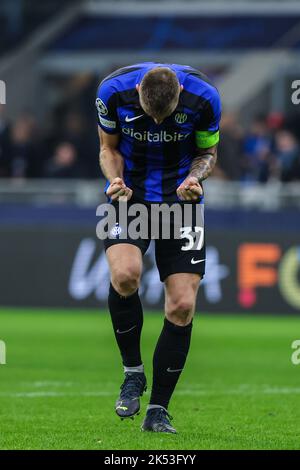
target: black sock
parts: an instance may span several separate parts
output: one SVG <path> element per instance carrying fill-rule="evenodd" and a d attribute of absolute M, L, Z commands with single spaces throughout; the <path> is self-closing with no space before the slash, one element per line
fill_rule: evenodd
<path fill-rule="evenodd" d="M 138 366 L 142 364 L 140 349 L 140 339 L 143 322 L 143 311 L 139 296 L 137 291 L 133 294 L 127 297 L 122 297 L 114 288 L 111 283 L 109 292 L 108 303 L 116 339 L 120 350 L 124 366 L 131 367 Z"/>
<path fill-rule="evenodd" d="M 161 405 L 167 409 L 169 402 L 184 366 L 189 349 L 192 329 L 192 323 L 186 326 L 178 326 L 165 319 L 163 328 L 161 334 L 157 343 L 153 358 L 153 380 L 152 391 L 150 400 L 150 404 L 157 405 Z"/>

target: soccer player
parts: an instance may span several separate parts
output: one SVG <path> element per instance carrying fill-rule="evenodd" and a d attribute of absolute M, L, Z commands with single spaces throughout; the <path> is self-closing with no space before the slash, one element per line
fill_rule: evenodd
<path fill-rule="evenodd" d="M 165 320 L 153 355 L 153 379 L 150 400 L 142 427 L 142 431 L 177 433 L 170 421 L 168 405 L 186 361 L 189 350 L 196 299 L 199 283 L 205 273 L 205 244 L 189 243 L 197 233 L 195 218 L 197 211 L 203 210 L 203 194 L 202 183 L 210 174 L 216 162 L 221 108 L 218 91 L 202 73 L 188 66 L 147 62 L 121 68 L 104 79 L 98 89 L 96 102 L 101 147 L 100 154 L 100 166 L 107 180 L 106 195 L 117 210 L 125 198 L 128 202 L 128 207 L 135 202 L 143 203 L 148 207 L 155 203 L 192 204 L 192 217 L 181 229 L 182 237 L 155 240 L 156 261 L 161 280 L 165 286 Z M 121 354 L 125 376 L 120 395 L 116 403 L 116 413 L 122 418 L 132 417 L 140 411 L 140 397 L 146 389 L 146 379 L 140 349 L 140 340 L 143 323 L 143 311 L 138 291 L 142 270 L 142 259 L 150 243 L 150 236 L 146 239 L 125 238 L 119 237 L 123 227 L 117 223 L 104 243 L 111 274 L 111 280 L 108 301 L 115 336 Z"/>

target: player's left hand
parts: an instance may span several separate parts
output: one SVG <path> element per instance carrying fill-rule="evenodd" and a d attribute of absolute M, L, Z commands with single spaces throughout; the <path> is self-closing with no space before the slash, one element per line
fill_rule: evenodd
<path fill-rule="evenodd" d="M 176 190 L 178 198 L 181 200 L 186 201 L 198 201 L 203 192 L 202 188 L 197 178 L 190 176 L 192 177 L 187 177 Z"/>

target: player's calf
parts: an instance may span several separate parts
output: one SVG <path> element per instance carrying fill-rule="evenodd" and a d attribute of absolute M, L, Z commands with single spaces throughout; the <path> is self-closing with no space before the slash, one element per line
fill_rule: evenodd
<path fill-rule="evenodd" d="M 166 279 L 166 317 L 161 334 L 157 343 L 153 359 L 153 383 L 150 401 L 151 407 L 161 407 L 165 410 L 167 410 L 171 398 L 185 364 L 189 349 L 192 330 L 192 319 L 194 312 L 196 295 L 200 279 L 198 275 L 183 273 L 171 275 Z M 164 420 L 169 417 L 166 415 L 161 417 Z M 145 427 L 149 427 L 147 417 Z"/>

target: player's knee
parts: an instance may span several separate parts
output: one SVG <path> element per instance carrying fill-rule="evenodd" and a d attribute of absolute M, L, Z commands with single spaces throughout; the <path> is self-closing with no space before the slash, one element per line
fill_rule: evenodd
<path fill-rule="evenodd" d="M 112 274 L 112 282 L 115 288 L 120 295 L 127 296 L 132 294 L 138 289 L 140 280 L 140 273 L 138 268 L 132 266 L 122 270 L 115 270 Z"/>
<path fill-rule="evenodd" d="M 192 319 L 194 310 L 194 298 L 190 298 L 187 296 L 183 296 L 175 299 L 170 299 L 167 304 L 166 314 L 169 321 L 175 324 L 180 326 L 184 326 L 190 323 Z"/>

